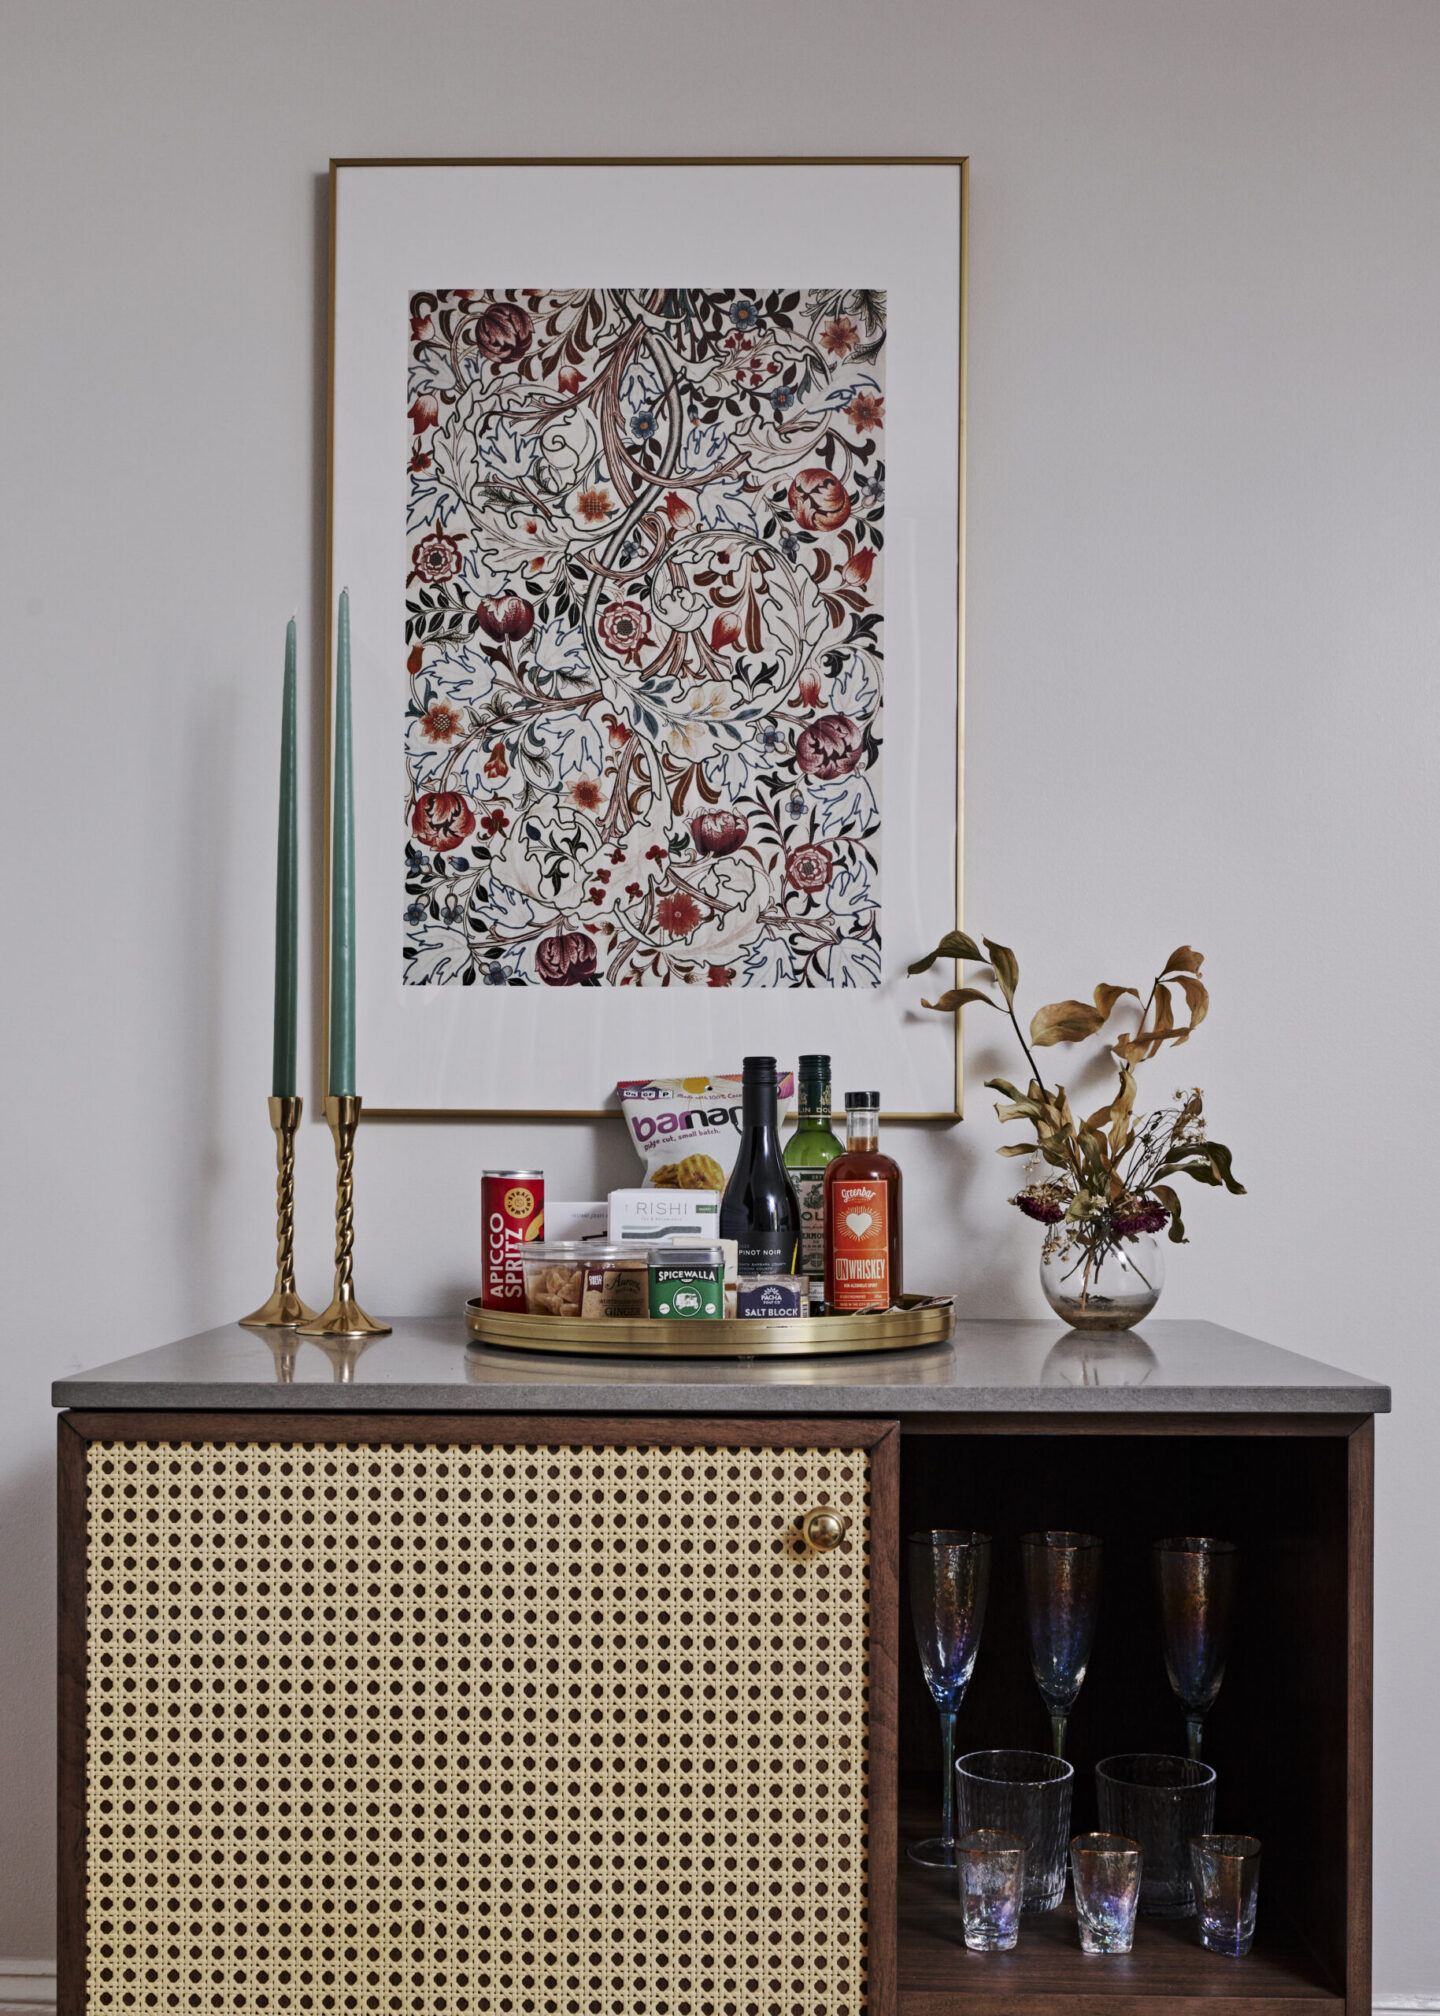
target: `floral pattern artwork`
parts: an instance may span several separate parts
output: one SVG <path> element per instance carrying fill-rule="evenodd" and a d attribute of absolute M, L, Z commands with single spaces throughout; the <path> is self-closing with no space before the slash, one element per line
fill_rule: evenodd
<path fill-rule="evenodd" d="M 879 877 L 886 297 L 869 290 L 457 290 L 417 293 L 410 299 L 404 972 L 408 984 L 874 987 L 880 980 Z"/>

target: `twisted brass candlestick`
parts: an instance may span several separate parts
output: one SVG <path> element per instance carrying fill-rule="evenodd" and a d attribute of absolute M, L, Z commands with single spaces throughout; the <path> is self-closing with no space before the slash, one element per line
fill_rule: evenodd
<path fill-rule="evenodd" d="M 277 1162 L 277 1263 L 274 1289 L 264 1305 L 239 1321 L 246 1327 L 287 1329 L 315 1320 L 315 1313 L 296 1293 L 294 1269 L 294 1144 L 303 1109 L 303 1100 L 295 1095 L 269 1098 L 270 1121 L 276 1136 Z"/>
<path fill-rule="evenodd" d="M 308 1336 L 355 1337 L 389 1334 L 390 1326 L 371 1319 L 354 1298 L 352 1283 L 354 1228 L 353 1195 L 354 1141 L 363 1106 L 359 1095 L 328 1095 L 325 1101 L 325 1115 L 334 1139 L 337 1164 L 336 1229 L 336 1263 L 333 1299 L 324 1313 L 297 1326 L 299 1334 Z"/>

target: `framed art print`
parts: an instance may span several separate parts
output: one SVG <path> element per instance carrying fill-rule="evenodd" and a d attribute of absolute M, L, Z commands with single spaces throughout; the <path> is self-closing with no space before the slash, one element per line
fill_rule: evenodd
<path fill-rule="evenodd" d="M 357 1039 L 371 1112 L 601 1112 L 619 1079 L 735 1071 L 746 1052 L 829 1051 L 838 1085 L 880 1083 L 892 1113 L 958 1117 L 958 1038 L 951 1020 L 925 1015 L 904 968 L 959 916 L 965 164 L 961 161 L 334 162 L 332 166 L 331 595 L 350 589 L 356 822 Z"/>

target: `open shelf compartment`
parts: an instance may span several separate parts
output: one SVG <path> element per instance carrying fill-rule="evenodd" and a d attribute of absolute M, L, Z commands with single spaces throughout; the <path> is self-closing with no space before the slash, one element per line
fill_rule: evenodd
<path fill-rule="evenodd" d="M 897 1985 L 900 2016 L 1177 2016 L 1272 2011 L 1278 2016 L 1340 2016 L 1359 1967 L 1346 1891 L 1355 1851 L 1354 1759 L 1347 1742 L 1355 1628 L 1351 1597 L 1353 1450 L 1346 1432 L 1174 1432 L 1144 1433 L 906 1432 L 901 1445 L 900 1796 Z M 1101 1534 L 1106 1547 L 1100 1618 L 1091 1666 L 1071 1720 L 1066 1754 L 1075 1766 L 1072 1833 L 1097 1826 L 1094 1763 L 1116 1751 L 1183 1751 L 1185 1724 L 1165 1678 L 1148 1543 L 1166 1533 L 1203 1533 L 1238 1541 L 1243 1553 L 1239 1603 L 1226 1679 L 1205 1731 L 1205 1757 L 1217 1770 L 1216 1827 L 1259 1834 L 1264 1844 L 1257 1944 L 1243 1961 L 1202 1949 L 1192 1920 L 1141 1918 L 1132 1955 L 1099 1959 L 1080 1952 L 1070 1898 L 1058 1912 L 1025 1915 L 1014 1954 L 968 1954 L 949 1878 L 908 1862 L 904 1844 L 936 1830 L 939 1795 L 939 1725 L 916 1656 L 905 1587 L 905 1537 L 934 1526 L 989 1531 L 993 1544 L 990 1598 L 976 1670 L 957 1728 L 957 1753 L 989 1747 L 1049 1748 L 1048 1719 L 1029 1669 L 1018 1541 L 1024 1531 L 1063 1526 Z"/>

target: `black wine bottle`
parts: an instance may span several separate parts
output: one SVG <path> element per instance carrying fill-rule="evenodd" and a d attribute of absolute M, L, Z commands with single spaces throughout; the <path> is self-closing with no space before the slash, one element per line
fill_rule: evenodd
<path fill-rule="evenodd" d="M 793 1272 L 797 1263 L 801 1218 L 800 1206 L 783 1160 L 778 1120 L 776 1063 L 772 1056 L 744 1058 L 740 1142 L 733 1168 L 720 1205 L 720 1237 L 736 1239 L 738 1248 L 738 1273 L 741 1277 Z"/>

